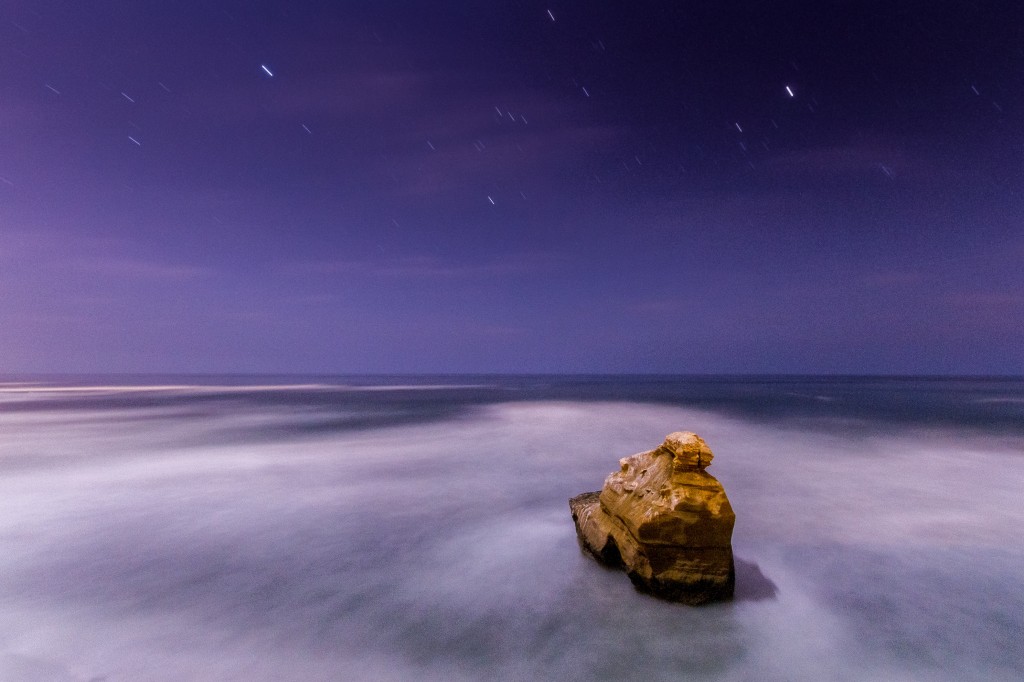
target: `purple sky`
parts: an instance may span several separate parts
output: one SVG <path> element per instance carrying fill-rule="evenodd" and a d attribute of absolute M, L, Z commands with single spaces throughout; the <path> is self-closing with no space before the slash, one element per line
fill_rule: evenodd
<path fill-rule="evenodd" d="M 1024 373 L 1024 10 L 1018 2 L 621 2 L 202 2 L 0 1 L 0 372 L 375 372 Z"/>

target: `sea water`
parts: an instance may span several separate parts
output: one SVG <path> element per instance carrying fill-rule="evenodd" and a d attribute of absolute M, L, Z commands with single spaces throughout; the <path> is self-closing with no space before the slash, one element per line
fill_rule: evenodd
<path fill-rule="evenodd" d="M 0 385 L 0 681 L 257 680 L 1020 680 L 1024 673 L 1024 383 L 1018 380 L 741 377 L 189 377 L 9 378 Z M 697 431 L 716 453 L 711 472 L 723 483 L 736 512 L 737 599 L 698 609 L 659 601 L 636 592 L 623 574 L 600 567 L 579 550 L 566 500 L 599 487 L 621 457 L 655 446 L 676 429 Z"/>

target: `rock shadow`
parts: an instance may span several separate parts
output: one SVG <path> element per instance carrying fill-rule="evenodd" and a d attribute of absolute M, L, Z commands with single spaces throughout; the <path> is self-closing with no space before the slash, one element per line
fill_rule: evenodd
<path fill-rule="evenodd" d="M 763 601 L 777 598 L 778 588 L 761 570 L 756 563 L 737 558 L 734 561 L 736 579 L 733 600 L 738 601 Z"/>

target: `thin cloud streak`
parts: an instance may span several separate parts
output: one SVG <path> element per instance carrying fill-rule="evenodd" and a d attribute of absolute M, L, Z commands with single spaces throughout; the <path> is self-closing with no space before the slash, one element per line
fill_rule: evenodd
<path fill-rule="evenodd" d="M 409 256 L 371 260 L 332 260 L 297 262 L 290 263 L 282 268 L 285 272 L 299 274 L 331 275 L 420 280 L 482 279 L 514 277 L 553 270 L 558 261 L 555 257 L 543 254 L 529 254 L 519 257 L 511 257 L 506 260 L 472 264 L 448 262 L 439 258 L 428 256 Z"/>
<path fill-rule="evenodd" d="M 215 271 L 210 268 L 185 264 L 173 264 L 130 258 L 103 257 L 105 258 L 85 258 L 72 263 L 72 267 L 82 272 L 110 277 L 132 279 L 160 281 L 183 282 L 202 280 L 214 275 Z"/>

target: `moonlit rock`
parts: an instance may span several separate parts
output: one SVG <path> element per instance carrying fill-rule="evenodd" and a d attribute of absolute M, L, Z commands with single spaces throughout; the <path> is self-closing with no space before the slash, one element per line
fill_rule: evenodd
<path fill-rule="evenodd" d="M 675 456 L 676 460 L 675 466 L 689 466 L 703 469 L 711 464 L 714 456 L 704 440 L 694 433 L 690 432 L 675 432 L 668 435 L 660 448 Z M 620 464 L 625 461 L 621 459 Z"/>
<path fill-rule="evenodd" d="M 694 605 L 730 599 L 734 590 L 735 576 L 731 542 L 735 516 L 722 485 L 704 470 L 714 458 L 711 450 L 699 436 L 688 431 L 669 434 L 662 446 L 620 460 L 620 470 L 608 476 L 601 491 L 582 494 L 570 500 L 570 507 L 582 548 L 603 563 L 624 570 L 637 589 L 661 598 Z"/>

